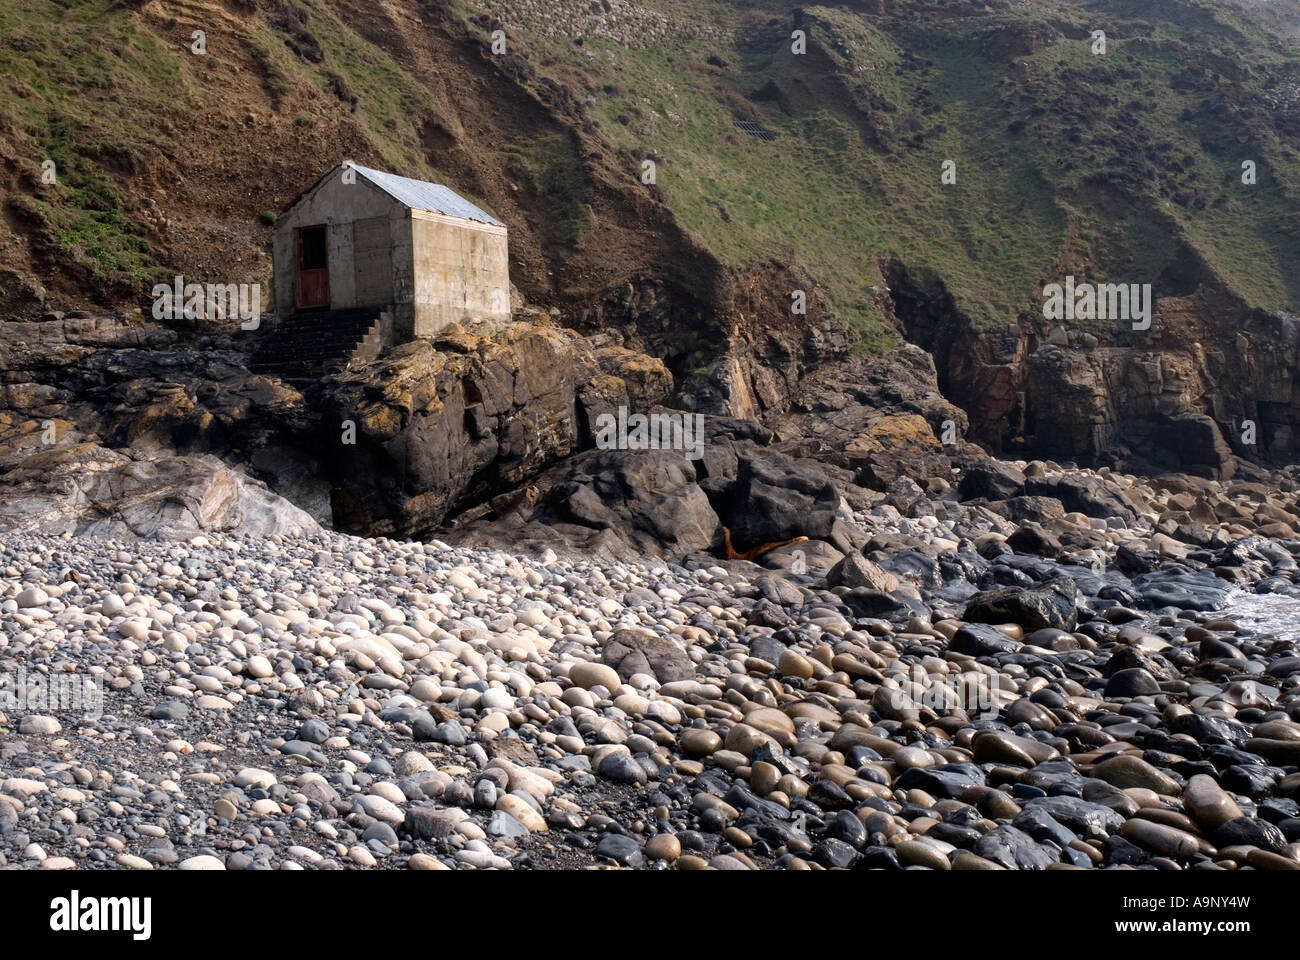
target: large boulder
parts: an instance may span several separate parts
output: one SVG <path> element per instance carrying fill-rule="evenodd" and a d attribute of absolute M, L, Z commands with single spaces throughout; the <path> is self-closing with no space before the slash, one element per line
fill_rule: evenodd
<path fill-rule="evenodd" d="M 1025 490 L 1026 478 L 1023 472 L 1011 465 L 997 460 L 988 459 L 967 465 L 962 475 L 959 485 L 959 495 L 963 501 L 981 498 L 991 500 L 1004 500 L 1022 495 Z"/>
<path fill-rule="evenodd" d="M 617 631 L 606 641 L 601 654 L 604 663 L 615 668 L 620 678 L 626 681 L 638 673 L 652 676 L 662 684 L 695 678 L 695 664 L 682 647 L 663 636 L 645 630 L 623 629 Z"/>
<path fill-rule="evenodd" d="M 1052 524 L 1064 519 L 1066 511 L 1061 501 L 1049 497 L 1033 496 L 1016 496 L 1002 502 L 993 508 L 1000 514 L 1017 523 L 1028 520 L 1041 524 Z"/>
<path fill-rule="evenodd" d="M 1136 519 L 1136 511 L 1133 504 L 1125 497 L 1120 487 L 1095 474 L 1071 473 L 1064 475 L 1032 477 L 1026 481 L 1024 493 L 1029 496 L 1054 498 L 1060 501 L 1068 511 L 1077 511 L 1090 517 L 1103 518 L 1121 518 L 1130 522 Z"/>
<path fill-rule="evenodd" d="M 969 600 L 963 615 L 964 621 L 990 624 L 1015 623 L 1025 628 L 1027 632 L 1044 628 L 1072 631 L 1077 623 L 1078 590 L 1072 580 L 1064 577 L 1058 577 L 1031 588 L 1005 587 L 979 593 Z"/>
<path fill-rule="evenodd" d="M 1019 553 L 1025 553 L 1040 556 L 1059 556 L 1064 549 L 1058 537 L 1045 527 L 1032 521 L 1024 521 L 1005 541 L 1006 545 Z"/>
<path fill-rule="evenodd" d="M 736 481 L 725 494 L 725 502 L 721 510 L 724 524 L 730 529 L 733 543 L 738 549 L 766 543 L 780 542 L 803 536 L 813 539 L 827 539 L 836 521 L 841 494 L 835 483 L 814 463 L 796 460 L 774 450 L 762 449 L 740 453 Z"/>
<path fill-rule="evenodd" d="M 115 451 L 85 442 L 55 446 L 34 454 L 0 477 L 0 530 L 47 535 L 71 534 L 104 537 L 187 539 L 204 532 L 237 533 L 255 537 L 312 535 L 321 531 L 313 517 L 270 491 L 265 485 L 210 455 L 173 456 L 155 452 Z"/>
<path fill-rule="evenodd" d="M 719 522 L 707 496 L 697 483 L 694 465 L 682 452 L 670 450 L 628 451 L 591 451 L 573 459 L 568 477 L 553 488 L 545 502 L 545 514 L 559 520 L 599 530 L 607 530 L 644 553 L 679 555 L 712 549 L 718 537 Z"/>

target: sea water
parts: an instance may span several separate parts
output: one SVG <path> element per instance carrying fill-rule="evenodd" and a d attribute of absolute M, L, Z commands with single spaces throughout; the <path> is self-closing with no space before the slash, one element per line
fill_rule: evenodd
<path fill-rule="evenodd" d="M 1233 591 L 1228 597 L 1225 607 L 1218 613 L 1237 622 L 1239 626 L 1275 636 L 1280 639 L 1290 639 L 1300 641 L 1300 596 L 1289 596 L 1277 593 L 1257 594 L 1244 591 Z"/>

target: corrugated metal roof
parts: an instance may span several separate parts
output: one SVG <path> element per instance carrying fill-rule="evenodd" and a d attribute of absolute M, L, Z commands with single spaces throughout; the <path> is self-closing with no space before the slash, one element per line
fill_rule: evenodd
<path fill-rule="evenodd" d="M 365 178 L 400 202 L 413 209 L 424 210 L 498 226 L 505 225 L 447 187 L 442 185 L 403 177 L 353 164 L 354 168 Z"/>

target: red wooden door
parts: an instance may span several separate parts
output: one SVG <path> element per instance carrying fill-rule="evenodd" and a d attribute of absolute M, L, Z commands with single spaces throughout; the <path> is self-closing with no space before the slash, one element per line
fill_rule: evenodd
<path fill-rule="evenodd" d="M 295 231 L 297 270 L 297 306 L 301 309 L 328 306 L 330 302 L 326 226 L 302 227 Z"/>

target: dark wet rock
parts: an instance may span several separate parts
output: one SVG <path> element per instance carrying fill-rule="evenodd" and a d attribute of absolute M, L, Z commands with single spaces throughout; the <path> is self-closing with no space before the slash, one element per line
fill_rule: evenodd
<path fill-rule="evenodd" d="M 1012 822 L 1012 826 L 1030 836 L 1036 841 L 1050 841 L 1063 849 L 1068 847 L 1071 842 L 1077 839 L 1075 834 L 1058 822 L 1042 807 L 1027 806 Z"/>
<path fill-rule="evenodd" d="M 953 652 L 966 654 L 977 657 L 987 657 L 1007 653 L 1013 653 L 1020 648 L 1021 643 L 1009 637 L 991 625 L 980 623 L 969 623 L 960 628 L 954 636 L 949 646 Z"/>
<path fill-rule="evenodd" d="M 918 788 L 938 798 L 959 798 L 965 789 L 973 785 L 983 785 L 986 777 L 981 769 L 972 763 L 956 763 L 932 767 L 914 767 L 907 770 L 899 777 L 895 784 L 896 788 L 906 790 Z"/>
<path fill-rule="evenodd" d="M 854 814 L 847 810 L 839 810 L 828 822 L 826 828 L 827 836 L 843 842 L 856 849 L 863 848 L 868 838 L 867 832 L 860 819 Z"/>
<path fill-rule="evenodd" d="M 927 614 L 928 610 L 922 602 L 911 597 L 901 594 L 891 594 L 865 588 L 857 588 L 847 592 L 842 598 L 844 603 L 848 605 L 856 616 L 887 619 Z"/>
<path fill-rule="evenodd" d="M 968 850 L 973 849 L 974 846 L 983 835 L 978 828 L 945 822 L 944 822 L 932 827 L 926 835 L 951 844 L 957 847 Z"/>
<path fill-rule="evenodd" d="M 1133 586 L 1139 593 L 1141 607 L 1146 609 L 1170 607 L 1186 610 L 1216 610 L 1221 608 L 1226 601 L 1228 592 L 1224 582 L 1207 571 L 1194 573 L 1175 569 L 1161 569 L 1137 577 L 1133 582 Z"/>
<path fill-rule="evenodd" d="M 817 781 L 809 788 L 808 798 L 821 807 L 829 809 L 845 808 L 853 805 L 853 800 L 844 789 L 833 781 L 821 779 Z"/>
<path fill-rule="evenodd" d="M 1205 745 L 1203 749 L 1205 757 L 1211 761 L 1215 766 L 1224 769 L 1235 765 L 1248 766 L 1265 766 L 1264 758 L 1257 754 L 1244 749 L 1240 749 L 1224 744 L 1211 743 Z"/>
<path fill-rule="evenodd" d="M 1119 829 L 1125 818 L 1118 812 L 1105 805 L 1079 798 L 1062 796 L 1032 798 L 1026 801 L 1025 808 L 1040 808 L 1081 837 L 1086 838 L 1102 839 Z"/>
<path fill-rule="evenodd" d="M 882 870 L 896 870 L 901 869 L 896 848 L 884 846 L 872 846 L 865 849 L 859 862 L 859 867 L 863 869 Z"/>
<path fill-rule="evenodd" d="M 1190 736 L 1200 744 L 1224 743 L 1241 744 L 1249 737 L 1250 731 L 1243 723 L 1227 717 L 1196 714 L 1184 714 L 1170 720 L 1169 728 L 1171 733 L 1182 733 Z"/>
<path fill-rule="evenodd" d="M 1288 819 L 1300 817 L 1300 803 L 1290 798 L 1271 798 L 1261 802 L 1257 809 L 1257 816 L 1277 825 Z"/>
<path fill-rule="evenodd" d="M 1050 864 L 1059 862 L 1059 857 L 1038 844 L 1032 837 L 1011 825 L 1002 825 L 989 832 L 975 846 L 974 853 L 1009 869 L 1024 869 L 1035 870 L 1044 869 Z"/>
<path fill-rule="evenodd" d="M 969 600 L 962 618 L 969 622 L 996 624 L 1012 622 L 1020 625 L 1028 631 L 1049 628 L 1066 631 L 1073 630 L 1076 624 L 1078 592 L 1072 580 L 1061 577 L 1043 583 L 1032 589 L 1007 587 L 979 593 Z"/>
<path fill-rule="evenodd" d="M 1104 693 L 1107 698 L 1128 698 L 1155 695 L 1160 692 L 1159 684 L 1149 671 L 1141 668 L 1131 668 L 1116 671 L 1107 682 Z"/>
<path fill-rule="evenodd" d="M 1224 788 L 1232 792 L 1255 798 L 1261 798 L 1269 796 L 1273 793 L 1282 772 L 1275 768 L 1258 764 L 1232 764 L 1223 769 L 1220 774 L 1220 780 Z"/>
<path fill-rule="evenodd" d="M 989 562 L 977 553 L 971 550 L 959 550 L 955 553 L 944 553 L 938 558 L 942 575 L 946 581 L 956 578 L 967 580 L 973 583 L 979 580 L 987 571 L 989 567 Z"/>
<path fill-rule="evenodd" d="M 1270 676 L 1282 679 L 1300 673 L 1300 656 L 1290 656 L 1278 659 L 1268 666 L 1266 673 Z"/>
<path fill-rule="evenodd" d="M 761 798 L 752 792 L 748 786 L 742 783 L 736 783 L 723 795 L 723 799 L 738 810 L 749 811 L 768 820 L 776 820 L 788 818 L 791 812 L 776 802 Z"/>
<path fill-rule="evenodd" d="M 996 460 L 985 460 L 968 465 L 963 472 L 958 489 L 962 500 L 980 499 L 1003 500 L 1023 494 L 1026 483 L 1026 476 L 1012 465 Z"/>
<path fill-rule="evenodd" d="M 1288 842 L 1280 829 L 1266 820 L 1243 816 L 1228 821 L 1214 830 L 1211 835 L 1212 842 L 1219 847 L 1238 845 L 1254 846 L 1275 853 L 1282 853 Z"/>
<path fill-rule="evenodd" d="M 626 866 L 640 866 L 644 861 L 644 856 L 637 842 L 630 837 L 619 834 L 606 833 L 597 844 L 595 850 L 596 855 L 609 859 Z"/>
<path fill-rule="evenodd" d="M 1161 557 L 1154 551 L 1140 549 L 1131 545 L 1123 544 L 1116 550 L 1115 565 L 1126 576 L 1133 577 L 1153 571 L 1160 565 Z"/>
<path fill-rule="evenodd" d="M 816 845 L 813 852 L 814 860 L 829 868 L 845 869 L 851 866 L 858 858 L 858 851 L 852 846 L 838 839 L 832 837 L 824 840 Z"/>

